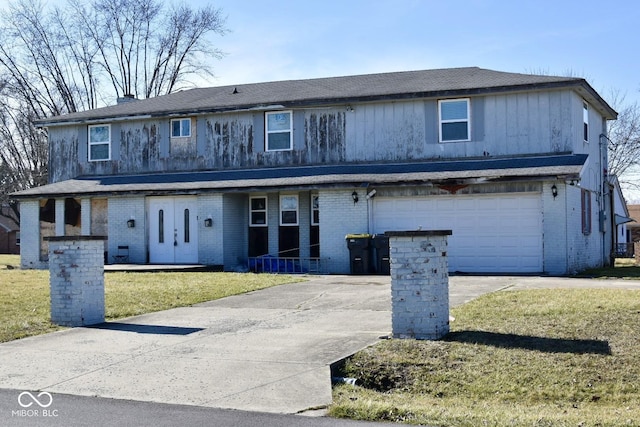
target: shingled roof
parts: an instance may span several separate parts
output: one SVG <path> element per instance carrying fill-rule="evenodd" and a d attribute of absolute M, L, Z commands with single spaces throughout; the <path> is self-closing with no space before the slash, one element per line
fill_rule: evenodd
<path fill-rule="evenodd" d="M 355 102 L 452 96 L 467 96 L 486 93 L 563 88 L 572 88 L 586 98 L 608 119 L 615 119 L 617 114 L 583 78 L 523 74 L 496 71 L 475 67 L 411 71 L 312 79 L 280 81 L 191 89 L 149 99 L 133 101 L 111 106 L 44 119 L 35 123 L 41 127 L 97 120 L 106 120 L 131 117 L 160 117 L 177 114 L 191 114 L 273 108 L 287 108 Z"/>

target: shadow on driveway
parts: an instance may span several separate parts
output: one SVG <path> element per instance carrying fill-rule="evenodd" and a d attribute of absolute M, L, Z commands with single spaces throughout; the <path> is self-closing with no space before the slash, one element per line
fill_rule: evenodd
<path fill-rule="evenodd" d="M 132 332 L 142 334 L 174 335 L 184 336 L 204 330 L 204 328 L 179 327 L 171 326 L 153 325 L 129 323 L 111 322 L 107 322 L 89 326 L 85 328 L 119 331 Z"/>

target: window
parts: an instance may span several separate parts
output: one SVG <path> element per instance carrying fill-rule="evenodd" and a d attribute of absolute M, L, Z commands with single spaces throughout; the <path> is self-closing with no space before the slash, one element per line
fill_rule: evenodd
<path fill-rule="evenodd" d="M 291 226 L 298 225 L 298 195 L 280 195 L 280 225 L 285 226 Z"/>
<path fill-rule="evenodd" d="M 583 102 L 583 137 L 585 142 L 589 142 L 589 113 L 588 104 L 585 102 Z"/>
<path fill-rule="evenodd" d="M 185 119 L 177 119 L 171 120 L 171 138 L 184 137 L 191 137 L 191 121 L 190 117 Z"/>
<path fill-rule="evenodd" d="M 311 225 L 319 225 L 319 196 L 316 194 L 312 194 L 311 197 Z"/>
<path fill-rule="evenodd" d="M 20 246 L 20 231 L 16 232 L 16 245 L 19 246 Z"/>
<path fill-rule="evenodd" d="M 469 99 L 454 99 L 452 100 L 441 100 L 438 102 L 439 118 L 440 142 L 470 141 L 470 103 Z"/>
<path fill-rule="evenodd" d="M 255 227 L 267 227 L 267 199 L 264 195 L 259 197 L 250 197 L 250 226 Z"/>
<path fill-rule="evenodd" d="M 591 233 L 591 193 L 587 190 L 581 188 L 581 201 L 582 223 L 582 230 L 583 234 L 588 235 Z"/>
<path fill-rule="evenodd" d="M 164 243 L 164 212 L 161 208 L 158 212 L 158 243 Z"/>
<path fill-rule="evenodd" d="M 266 151 L 279 151 L 292 150 L 293 133 L 292 130 L 292 113 L 289 111 L 282 111 L 280 112 L 268 112 L 265 117 L 266 124 L 265 129 L 266 133 L 265 137 L 266 145 Z"/>
<path fill-rule="evenodd" d="M 96 125 L 92 126 L 89 126 L 88 130 L 89 150 L 89 161 L 99 161 L 110 160 L 110 125 Z"/>
<path fill-rule="evenodd" d="M 190 214 L 189 209 L 185 209 L 184 212 L 184 242 L 189 244 L 190 240 Z"/>

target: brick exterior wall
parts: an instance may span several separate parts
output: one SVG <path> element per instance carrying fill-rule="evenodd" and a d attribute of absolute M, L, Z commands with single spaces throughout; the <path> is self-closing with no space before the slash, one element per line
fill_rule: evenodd
<path fill-rule="evenodd" d="M 413 231 L 411 232 L 388 232 L 390 248 L 391 266 L 392 329 L 395 338 L 438 339 L 449 333 L 449 297 L 447 251 L 447 237 L 452 231 Z"/>
<path fill-rule="evenodd" d="M 299 224 L 300 257 L 310 257 L 310 224 L 311 220 L 310 205 L 310 192 L 300 192 L 298 201 L 299 205 L 299 216 L 298 220 Z"/>
<path fill-rule="evenodd" d="M 559 181 L 545 181 L 537 184 L 542 192 L 543 238 L 543 273 L 563 275 L 602 265 L 601 254 L 604 236 L 600 230 L 597 196 L 594 192 L 591 199 L 592 229 L 590 235 L 583 235 L 581 227 L 581 187 L 568 185 Z M 198 262 L 207 265 L 223 265 L 228 271 L 246 268 L 248 245 L 248 193 L 243 193 L 223 194 L 198 194 Z M 96 206 L 105 206 L 96 210 L 92 199 L 81 199 L 82 213 L 82 229 L 73 230 L 67 227 L 64 234 L 106 235 L 107 263 L 112 263 L 118 245 L 129 245 L 129 262 L 143 264 L 148 262 L 148 242 L 146 218 L 146 200 L 144 196 L 103 198 Z M 350 274 L 349 250 L 344 237 L 348 234 L 370 233 L 369 219 L 372 214 L 372 202 L 366 200 L 366 189 L 358 187 L 319 190 L 320 218 L 320 257 L 327 260 L 327 273 Z M 39 202 L 24 199 L 21 203 L 21 268 L 47 268 L 47 242 L 42 242 L 42 236 L 53 235 L 57 228 L 54 224 L 39 222 Z M 299 191 L 300 257 L 309 256 L 310 195 L 305 191 Z M 269 253 L 276 255 L 279 250 L 279 192 L 268 193 Z M 399 197 L 410 197 L 422 191 L 423 187 L 403 187 Z M 210 214 L 213 220 L 213 227 L 204 227 L 204 221 Z M 551 193 L 551 185 L 557 185 L 558 195 L 555 199 Z M 127 222 L 132 217 L 136 222 L 135 228 L 127 228 Z M 355 189 L 360 200 L 354 204 L 351 194 Z M 63 218 L 63 208 L 56 217 Z M 39 249 L 43 244 L 45 249 L 40 254 Z M 64 208 L 62 199 L 57 206 Z M 99 214 L 101 221 L 93 218 Z M 492 191 L 500 192 L 499 186 Z"/>
<path fill-rule="evenodd" d="M 225 194 L 223 197 L 224 202 L 223 209 L 223 221 L 220 225 L 223 235 L 223 239 L 220 245 L 220 250 L 223 251 L 223 260 L 225 270 L 233 270 L 241 271 L 247 268 L 248 240 L 248 196 L 241 194 Z"/>
<path fill-rule="evenodd" d="M 267 195 L 268 239 L 268 253 L 275 256 L 279 255 L 279 193 L 271 193 Z"/>
<path fill-rule="evenodd" d="M 104 322 L 105 314 L 103 240 L 99 238 L 86 238 L 82 237 L 57 238 L 49 238 L 49 262 L 50 280 L 51 322 L 65 326 L 81 326 L 95 324 Z"/>
<path fill-rule="evenodd" d="M 542 184 L 543 233 L 543 267 L 545 272 L 549 274 L 565 274 L 567 266 L 566 254 L 567 246 L 567 220 L 566 216 L 567 200 L 566 188 L 564 184 L 553 182 L 547 182 Z M 558 196 L 554 198 L 551 191 L 552 185 L 556 185 L 558 192 Z"/>
<path fill-rule="evenodd" d="M 223 198 L 222 194 L 209 194 L 199 196 L 197 200 L 198 206 L 198 263 L 205 265 L 222 265 L 224 262 L 224 245 Z M 212 220 L 212 227 L 205 227 L 204 223 L 205 219 L 210 217 Z"/>
<path fill-rule="evenodd" d="M 599 211 L 595 193 L 591 197 L 591 234 L 582 234 L 581 187 L 568 185 L 561 182 L 551 181 L 543 183 L 542 189 L 543 219 L 543 234 L 544 272 L 548 274 L 574 274 L 589 268 L 602 266 L 604 261 L 601 257 L 603 241 L 603 235 L 600 230 Z M 554 199 L 551 192 L 552 185 L 556 185 L 558 192 L 558 196 Z"/>
<path fill-rule="evenodd" d="M 91 205 L 92 207 L 91 199 L 87 198 L 80 199 L 81 207 L 81 235 L 87 236 L 91 234 L 91 224 L 92 212 Z"/>
<path fill-rule="evenodd" d="M 24 200 L 20 202 L 21 250 L 21 268 L 26 269 L 46 269 L 48 264 L 40 261 L 40 225 L 39 221 L 40 215 L 40 205 L 38 200 Z"/>
<path fill-rule="evenodd" d="M 336 274 L 348 274 L 350 271 L 349 252 L 345 238 L 346 234 L 357 234 L 368 233 L 368 203 L 365 197 L 365 190 L 358 188 L 359 202 L 354 204 L 352 197 L 353 188 L 347 189 L 319 191 L 320 223 L 320 257 L 329 259 L 329 272 Z"/>
<path fill-rule="evenodd" d="M 108 200 L 108 255 L 107 259 L 109 263 L 113 263 L 113 257 L 117 252 L 117 246 L 122 245 L 129 246 L 129 262 L 143 264 L 148 261 L 146 240 L 147 242 L 146 229 L 146 217 L 145 213 L 146 209 L 145 200 L 144 196 L 131 196 L 129 197 L 113 197 Z M 135 227 L 130 229 L 127 225 L 127 222 L 130 218 L 135 220 Z"/>

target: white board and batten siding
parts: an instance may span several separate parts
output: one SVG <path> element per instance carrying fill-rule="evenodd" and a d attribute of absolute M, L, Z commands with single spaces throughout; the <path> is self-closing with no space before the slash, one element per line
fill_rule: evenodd
<path fill-rule="evenodd" d="M 542 201 L 539 193 L 516 193 L 512 194 L 434 196 L 413 198 L 405 197 L 373 198 L 372 224 L 374 233 L 397 230 L 432 230 L 445 229 L 453 232 L 449 239 L 449 272 L 485 273 L 538 273 L 543 271 Z"/>

